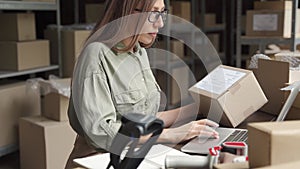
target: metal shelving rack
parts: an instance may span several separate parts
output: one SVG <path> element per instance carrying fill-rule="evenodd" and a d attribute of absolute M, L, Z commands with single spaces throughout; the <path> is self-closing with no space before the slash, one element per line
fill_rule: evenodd
<path fill-rule="evenodd" d="M 200 19 L 200 29 L 205 33 L 210 33 L 223 32 L 223 40 L 222 42 L 223 52 L 219 53 L 220 58 L 225 62 L 226 38 L 226 26 L 225 22 L 226 18 L 226 0 L 222 0 L 222 23 L 217 24 L 213 26 L 206 26 L 205 24 L 206 4 L 206 0 L 190 0 L 191 4 L 191 19 L 192 23 L 196 23 L 196 19 Z M 196 30 L 192 30 L 184 24 L 180 23 L 176 23 L 171 25 L 171 28 L 169 24 L 166 24 L 164 30 L 168 32 L 164 34 L 169 35 L 170 32 L 177 34 L 182 34 L 182 36 L 186 38 L 190 38 L 193 46 L 197 45 L 196 43 L 195 34 Z M 169 72 L 174 68 L 182 66 L 182 62 L 174 61 L 170 60 L 167 56 L 164 61 L 154 61 L 154 65 L 155 64 L 162 67 Z M 165 82 L 168 87 L 166 92 L 167 102 L 166 109 L 170 109 L 178 107 L 180 105 L 173 105 L 169 104 L 171 97 L 171 87 L 169 87 L 171 84 L 171 78 L 167 77 Z M 182 60 L 188 65 L 190 65 L 190 69 L 195 73 L 195 63 L 197 59 L 193 52 L 191 57 Z M 166 48 L 170 50 L 170 37 L 166 37 Z M 170 6 L 170 0 L 166 0 L 166 7 Z M 198 15 L 199 7 L 201 8 L 199 17 Z M 189 101 L 189 99 L 182 101 L 184 103 Z"/>
<path fill-rule="evenodd" d="M 295 52 L 297 44 L 300 44 L 300 38 L 297 38 L 296 35 L 295 31 L 296 27 L 296 11 L 298 7 L 298 0 L 293 0 L 292 11 L 292 15 L 291 38 L 275 37 L 256 37 L 242 36 L 241 27 L 242 4 L 242 0 L 237 0 L 237 5 L 236 12 L 237 10 L 236 27 L 236 67 L 241 67 L 242 59 L 243 61 L 241 47 L 243 45 L 249 45 L 254 44 L 259 45 L 259 52 L 264 53 L 267 45 L 272 43 L 279 44 L 288 44 L 291 46 L 290 50 Z"/>
<path fill-rule="evenodd" d="M 60 5 L 59 0 L 56 0 L 56 3 L 46 2 L 38 2 L 16 1 L 0 1 L 0 11 L 13 11 L 17 10 L 28 11 L 54 11 L 56 12 L 57 34 L 59 40 L 58 41 L 58 58 L 59 62 L 58 65 L 51 65 L 49 66 L 32 69 L 21 71 L 0 71 L 0 79 L 19 76 L 24 75 L 30 75 L 35 73 L 51 71 L 52 70 L 59 70 L 60 76 L 61 74 L 61 47 L 60 36 L 61 38 L 60 29 L 61 24 L 60 15 Z M 13 145 L 8 145 L 1 147 L 0 148 L 0 156 L 16 151 L 18 149 L 18 145 L 12 144 Z"/>
<path fill-rule="evenodd" d="M 36 73 L 49 71 L 54 70 L 59 70 L 59 74 L 61 75 L 62 74 L 61 70 L 61 44 L 60 40 L 61 35 L 60 30 L 61 23 L 60 16 L 60 5 L 59 0 L 56 0 L 56 3 L 46 2 L 37 2 L 17 1 L 0 1 L 0 12 L 1 10 L 12 11 L 16 10 L 29 11 L 56 11 L 56 21 L 57 27 L 58 45 L 58 65 L 52 65 L 44 67 L 37 68 L 21 71 L 0 71 L 0 79 L 19 76 L 24 75 L 28 75 Z"/>

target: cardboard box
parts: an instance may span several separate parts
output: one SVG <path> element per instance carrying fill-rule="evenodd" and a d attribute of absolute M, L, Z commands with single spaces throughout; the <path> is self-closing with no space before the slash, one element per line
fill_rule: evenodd
<path fill-rule="evenodd" d="M 254 1 L 254 10 L 247 11 L 247 24 L 246 35 L 251 36 L 279 36 L 287 38 L 291 38 L 292 15 L 292 1 Z M 300 20 L 299 13 L 300 15 L 299 8 L 296 12 L 296 33 L 298 34 L 300 31 Z"/>
<path fill-rule="evenodd" d="M 167 49 L 166 45 L 166 41 L 159 41 L 155 47 L 171 52 L 172 55 L 176 55 L 176 56 L 172 57 L 174 56 L 171 57 L 171 60 L 178 60 L 178 58 L 184 58 L 185 56 L 184 50 L 184 46 L 183 42 L 182 42 L 178 40 L 170 40 L 170 49 Z"/>
<path fill-rule="evenodd" d="M 265 167 L 255 168 L 258 169 L 299 169 L 300 163 L 299 161 L 295 162 L 290 162 L 281 164 L 275 165 Z"/>
<path fill-rule="evenodd" d="M 187 1 L 171 1 L 172 10 L 172 14 L 177 16 L 190 22 L 191 20 L 191 3 Z"/>
<path fill-rule="evenodd" d="M 0 42 L 0 49 L 1 53 L 0 58 L 0 69 L 3 70 L 8 70 L 17 71 L 35 68 L 40 67 L 49 66 L 50 64 L 49 40 L 36 40 L 34 41 L 30 41 L 14 42 L 12 41 Z"/>
<path fill-rule="evenodd" d="M 63 73 L 63 77 L 71 77 L 73 74 L 73 69 L 78 56 L 80 53 L 80 51 L 83 46 L 86 39 L 89 35 L 90 34 L 90 30 L 63 30 L 62 33 L 62 57 Z"/>
<path fill-rule="evenodd" d="M 103 18 L 105 9 L 105 3 L 89 3 L 85 4 L 85 17 L 86 23 L 94 23 L 98 21 L 98 20 Z"/>
<path fill-rule="evenodd" d="M 21 169 L 59 169 L 64 168 L 67 160 L 72 150 L 76 135 L 70 126 L 68 121 L 62 122 L 57 122 L 38 116 L 33 117 L 21 118 L 19 122 L 20 138 L 20 163 Z"/>
<path fill-rule="evenodd" d="M 268 98 L 269 102 L 260 109 L 263 111 L 272 114 L 277 115 L 279 114 L 281 109 L 284 102 L 284 93 L 286 92 L 279 90 L 282 88 L 286 86 L 286 84 L 290 83 L 295 80 L 300 80 L 300 76 L 297 77 L 297 71 L 296 73 L 292 73 L 290 72 L 294 72 L 289 70 L 289 63 L 280 61 L 259 59 L 258 62 L 258 69 L 253 70 L 254 73 L 267 98 Z"/>
<path fill-rule="evenodd" d="M 243 162 L 239 163 L 229 163 L 217 164 L 213 166 L 213 169 L 249 169 L 249 165 L 248 162 Z"/>
<path fill-rule="evenodd" d="M 169 88 L 169 86 L 167 86 L 167 78 L 171 79 L 170 80 L 171 89 L 170 90 L 170 98 L 169 103 L 173 105 L 180 103 L 180 102 L 189 97 L 188 93 L 189 83 L 189 69 L 186 67 L 185 66 L 181 67 L 175 68 L 171 70 L 170 74 L 165 73 L 167 72 L 160 71 L 156 71 L 155 77 L 162 91 L 166 93 Z"/>
<path fill-rule="evenodd" d="M 46 117 L 52 120 L 59 121 L 68 121 L 68 117 L 67 112 L 68 109 L 70 92 L 71 80 L 70 78 L 64 78 L 60 79 L 53 79 L 45 81 L 40 81 L 39 85 L 40 85 L 41 89 L 49 91 L 44 95 L 42 102 L 42 116 Z"/>
<path fill-rule="evenodd" d="M 36 40 L 36 36 L 35 17 L 33 13 L 1 13 L 0 16 L 0 22 L 4 24 L 0 27 L 0 41 L 16 41 L 31 40 Z"/>
<path fill-rule="evenodd" d="M 217 33 L 208 33 L 210 34 L 206 34 L 208 38 L 214 47 L 215 47 L 216 51 L 220 51 L 220 35 Z"/>
<path fill-rule="evenodd" d="M 296 97 L 296 98 L 285 118 L 287 120 L 300 120 L 300 92 Z M 284 103 L 288 97 L 290 93 L 291 92 L 285 92 L 284 95 L 285 95 L 284 98 Z"/>
<path fill-rule="evenodd" d="M 214 121 L 219 122 L 220 120 L 220 124 L 224 126 L 236 127 L 238 125 L 264 105 L 267 101 L 267 100 L 252 71 L 237 68 L 221 65 L 212 71 L 205 77 L 200 81 L 191 87 L 189 90 L 192 96 L 196 102 L 200 102 L 200 112 L 204 114 L 204 116 Z"/>
<path fill-rule="evenodd" d="M 50 48 L 50 63 L 53 64 L 57 64 L 59 63 L 58 52 L 58 39 L 57 30 L 55 29 L 45 29 L 44 32 L 44 38 L 48 40 L 49 40 Z"/>
<path fill-rule="evenodd" d="M 18 83 L 8 84 L 0 86 L 0 131 L 1 135 L 0 140 L 0 147 L 8 147 L 12 145 L 18 145 L 18 120 L 20 117 L 32 115 L 40 115 L 40 103 L 36 100 L 28 95 L 26 89 L 26 85 L 23 81 Z M 2 154 L 0 150 L 0 157 Z"/>
<path fill-rule="evenodd" d="M 300 145 L 299 143 L 300 139 L 300 121 L 285 121 L 283 122 L 270 122 L 256 123 L 252 123 L 248 125 L 248 141 L 249 149 L 248 153 L 249 159 L 249 164 L 251 168 L 260 167 L 279 164 L 288 162 L 299 161 L 300 159 L 299 153 Z"/>

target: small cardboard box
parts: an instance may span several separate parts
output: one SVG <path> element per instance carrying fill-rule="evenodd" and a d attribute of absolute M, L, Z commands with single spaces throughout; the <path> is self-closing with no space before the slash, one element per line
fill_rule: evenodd
<path fill-rule="evenodd" d="M 249 169 L 249 165 L 248 162 L 242 162 L 238 163 L 229 163 L 217 164 L 213 166 L 213 169 Z"/>
<path fill-rule="evenodd" d="M 191 3 L 188 1 L 171 1 L 172 10 L 172 14 L 184 19 L 188 21 L 191 21 Z"/>
<path fill-rule="evenodd" d="M 68 121 L 62 122 L 53 121 L 39 116 L 35 116 L 34 117 L 20 118 L 19 123 L 20 144 L 19 142 L 20 150 L 20 164 L 22 169 L 58 169 L 64 168 L 68 158 L 72 150 L 76 135 L 70 126 Z"/>
<path fill-rule="evenodd" d="M 85 17 L 86 23 L 94 23 L 98 21 L 98 20 L 103 18 L 105 9 L 105 3 L 89 3 L 85 4 Z"/>
<path fill-rule="evenodd" d="M 50 65 L 50 61 L 49 42 L 48 40 L 36 40 L 34 41 L 30 41 L 14 42 L 12 41 L 0 42 L 0 49 L 1 53 L 0 58 L 0 69 L 3 70 L 7 70 L 16 71 L 30 69 L 39 67 L 48 66 Z"/>
<path fill-rule="evenodd" d="M 63 77 L 71 77 L 73 73 L 73 69 L 78 56 L 83 46 L 86 39 L 89 35 L 91 31 L 89 30 L 63 30 L 62 33 L 62 47 L 63 45 L 62 52 L 62 57 L 63 73 Z"/>
<path fill-rule="evenodd" d="M 69 101 L 70 90 L 71 80 L 70 78 L 65 78 L 63 79 L 53 79 L 46 81 L 41 81 L 40 84 L 41 87 L 49 90 L 50 92 L 46 94 L 43 98 L 42 103 L 42 116 L 46 117 L 52 120 L 59 121 L 68 121 L 68 117 L 67 113 L 68 109 Z"/>
<path fill-rule="evenodd" d="M 16 41 L 31 40 L 35 40 L 36 38 L 36 34 L 35 17 L 33 13 L 1 13 L 0 16 L 0 22 L 3 23 L 0 28 L 0 41 Z"/>
<path fill-rule="evenodd" d="M 212 71 L 205 77 L 200 81 L 191 87 L 189 90 L 192 96 L 196 102 L 200 102 L 200 112 L 204 114 L 204 116 L 214 121 L 219 122 L 219 120 L 221 125 L 226 126 L 235 127 L 265 104 L 267 100 L 254 75 L 251 71 L 227 66 L 221 65 Z"/>
<path fill-rule="evenodd" d="M 22 82 L 17 83 L 7 84 L 0 86 L 0 132 L 2 136 L 0 138 L 0 147 L 7 147 L 11 145 L 18 145 L 18 120 L 20 117 L 32 115 L 40 115 L 40 103 L 36 100 L 32 100 L 28 97 L 26 89 L 26 84 Z M 1 157 L 1 150 L 0 155 Z"/>
<path fill-rule="evenodd" d="M 300 159 L 299 152 L 300 146 L 299 141 L 300 143 L 300 121 L 286 121 L 282 122 L 273 122 L 251 123 L 248 126 L 248 130 L 249 160 L 249 164 L 251 168 L 260 167 L 279 164 L 288 162 L 299 161 Z"/>

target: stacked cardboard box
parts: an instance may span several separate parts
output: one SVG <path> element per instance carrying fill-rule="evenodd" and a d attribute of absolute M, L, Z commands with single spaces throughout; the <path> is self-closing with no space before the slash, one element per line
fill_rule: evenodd
<path fill-rule="evenodd" d="M 23 82 L 15 82 L 11 84 L 4 84 L 0 86 L 0 129 L 1 133 L 0 142 L 0 150 L 14 151 L 10 148 L 17 148 L 18 142 L 18 119 L 21 117 L 33 115 L 40 115 L 40 104 L 38 104 L 38 100 L 27 93 L 26 88 L 26 84 Z M 0 152 L 0 156 L 6 154 L 6 152 Z"/>
<path fill-rule="evenodd" d="M 254 1 L 254 10 L 247 10 L 247 17 L 246 36 L 276 36 L 288 38 L 291 37 L 292 15 L 292 1 Z M 300 32 L 300 25 L 298 20 L 300 19 L 299 14 L 299 8 L 296 13 L 296 18 L 297 22 L 296 29 L 296 33 Z"/>
<path fill-rule="evenodd" d="M 191 22 L 191 3 L 188 1 L 171 1 L 172 13 L 174 15 L 181 18 L 186 20 L 190 22 Z"/>
<path fill-rule="evenodd" d="M 70 79 L 51 79 L 51 81 L 42 81 L 38 84 L 44 89 L 50 91 L 40 100 L 42 109 L 41 116 L 33 116 L 21 118 L 19 122 L 19 131 L 20 143 L 19 141 L 21 168 L 24 169 L 42 168 L 49 169 L 64 168 L 67 160 L 72 150 L 76 135 L 69 124 L 67 113 L 67 110 L 69 102 L 69 98 L 64 94 L 60 94 L 70 86 Z"/>
<path fill-rule="evenodd" d="M 79 29 L 74 26 L 70 25 L 71 26 L 64 26 L 64 27 L 61 32 L 62 58 L 62 65 L 63 77 L 71 77 L 73 73 L 73 70 L 76 60 L 85 41 L 89 35 L 91 31 L 89 30 L 82 30 L 82 28 Z M 58 61 L 57 37 L 57 30 L 52 28 L 49 28 L 44 31 L 44 35 L 47 40 L 48 38 L 50 42 L 51 52 L 51 62 L 57 63 Z"/>
<path fill-rule="evenodd" d="M 0 28 L 0 50 L 2 54 L 0 56 L 0 70 L 6 70 L 17 71 L 29 69 L 46 66 L 49 66 L 50 63 L 49 58 L 49 44 L 48 40 L 36 40 L 35 19 L 33 13 L 0 13 L 0 20 L 3 24 Z"/>

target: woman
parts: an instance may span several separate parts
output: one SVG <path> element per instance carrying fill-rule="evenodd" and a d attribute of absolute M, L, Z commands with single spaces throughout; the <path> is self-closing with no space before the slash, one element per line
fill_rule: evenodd
<path fill-rule="evenodd" d="M 189 119 L 195 119 L 197 106 L 193 104 L 173 110 L 158 112 L 160 100 L 160 89 L 156 82 L 149 65 L 148 57 L 145 48 L 150 47 L 155 40 L 159 29 L 163 27 L 167 14 L 163 0 L 110 0 L 107 5 L 104 17 L 95 27 L 87 41 L 79 57 L 74 70 L 72 85 L 72 94 L 68 111 L 71 126 L 79 134 L 76 140 L 66 168 L 71 168 L 76 166 L 71 162 L 73 158 L 83 157 L 96 153 L 107 152 L 115 135 L 116 135 L 121 125 L 120 121 L 122 114 L 131 113 L 140 113 L 154 115 L 163 120 L 165 128 L 159 137 L 157 141 L 161 142 L 176 143 L 188 140 L 201 134 L 218 137 L 218 133 L 214 131 L 211 127 L 217 127 L 217 124 L 209 120 L 204 120 L 192 121 L 176 128 L 171 126 L 177 121 Z M 147 139 L 147 135 L 141 138 L 141 143 Z"/>

